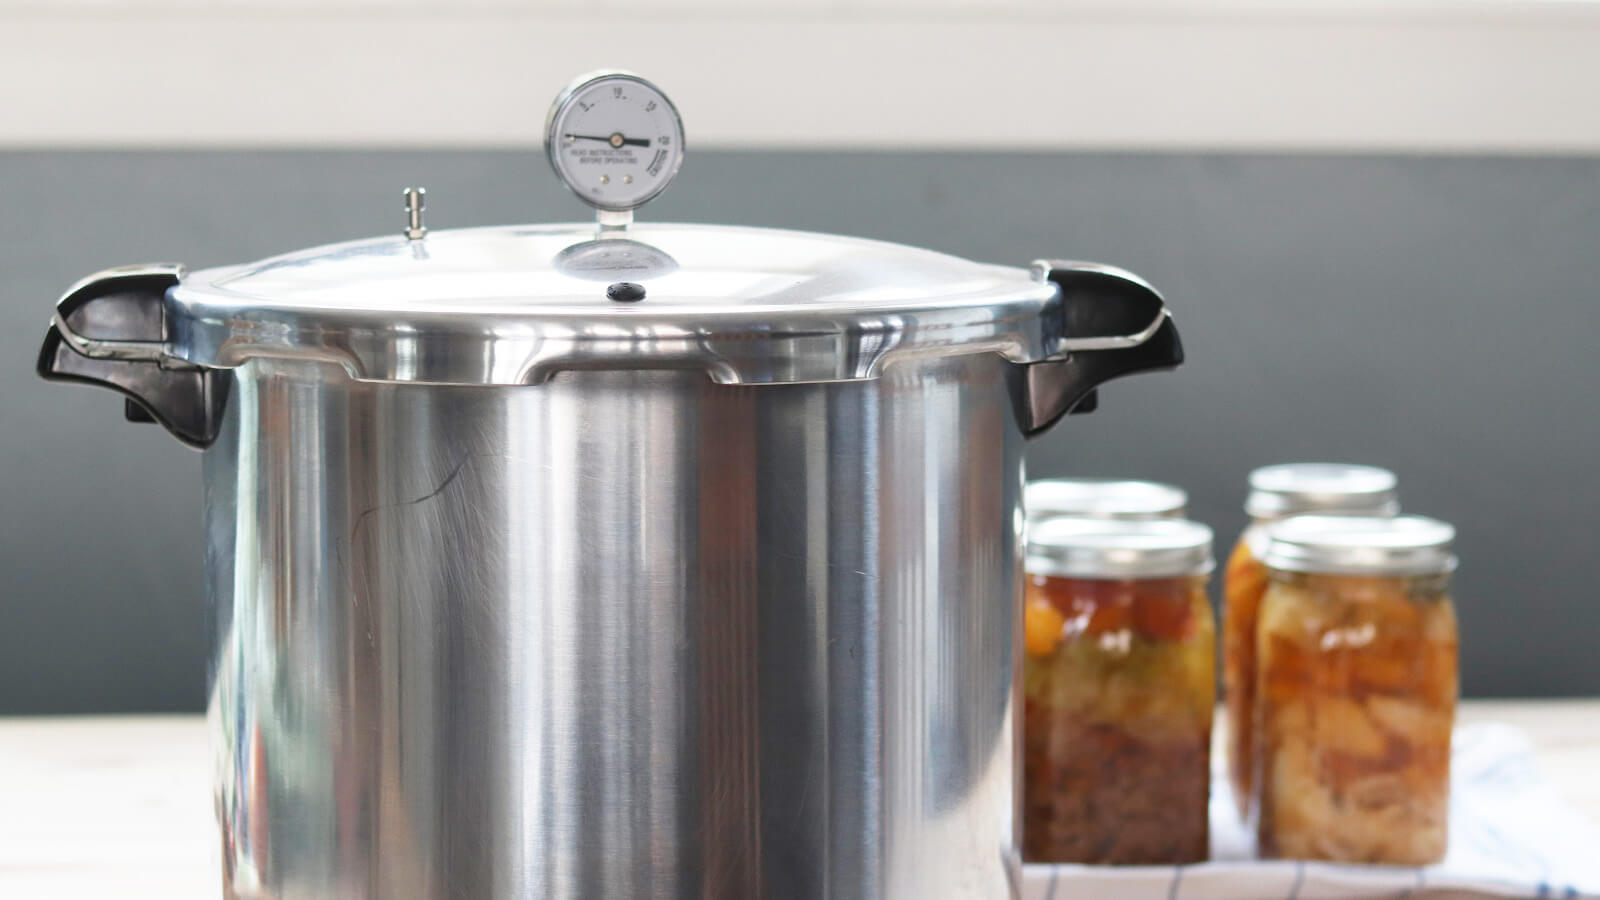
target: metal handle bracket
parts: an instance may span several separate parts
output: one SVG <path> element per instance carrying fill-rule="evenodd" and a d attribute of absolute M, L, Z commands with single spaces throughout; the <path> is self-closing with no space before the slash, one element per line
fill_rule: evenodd
<path fill-rule="evenodd" d="M 1098 404 L 1097 388 L 1109 380 L 1140 372 L 1174 368 L 1183 362 L 1184 354 L 1179 336 L 1160 294 L 1146 282 L 1126 270 L 1094 263 L 1040 260 L 1032 265 L 1036 279 L 1056 283 L 1061 293 L 1056 331 L 1061 357 L 1027 365 L 1021 413 L 1024 432 L 1029 438 L 1044 433 L 1066 414 L 1091 412 Z"/>
<path fill-rule="evenodd" d="M 231 379 L 227 371 L 200 367 L 167 355 L 165 292 L 180 281 L 182 265 L 166 263 L 114 268 L 87 278 L 70 288 L 58 303 L 37 362 L 37 372 L 45 379 L 92 384 L 112 389 L 126 396 L 125 416 L 131 421 L 155 421 L 188 445 L 201 448 L 211 445 L 218 433 Z"/>

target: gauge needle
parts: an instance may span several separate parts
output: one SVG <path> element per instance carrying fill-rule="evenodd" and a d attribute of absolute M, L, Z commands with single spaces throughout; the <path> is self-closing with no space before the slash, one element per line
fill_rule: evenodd
<path fill-rule="evenodd" d="M 607 136 L 569 134 L 564 135 L 569 140 L 588 140 L 608 143 L 615 147 L 630 146 L 649 147 L 651 142 L 649 139 L 635 138 L 627 138 L 618 133 Z"/>

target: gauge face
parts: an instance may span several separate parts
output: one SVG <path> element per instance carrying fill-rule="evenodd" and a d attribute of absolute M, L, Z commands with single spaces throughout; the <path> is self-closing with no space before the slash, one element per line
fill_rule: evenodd
<path fill-rule="evenodd" d="M 683 157 L 683 128 L 674 106 L 657 87 L 636 75 L 608 73 L 582 78 L 558 97 L 547 126 L 547 153 L 557 173 L 574 192 L 591 205 L 607 210 L 627 210 L 640 206 L 660 193 L 676 174 Z"/>

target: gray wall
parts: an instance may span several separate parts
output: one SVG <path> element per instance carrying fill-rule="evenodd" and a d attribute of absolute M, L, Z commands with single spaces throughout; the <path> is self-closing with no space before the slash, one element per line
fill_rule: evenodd
<path fill-rule="evenodd" d="M 1175 481 L 1192 491 L 1194 513 L 1228 542 L 1240 527 L 1244 474 L 1271 461 L 1325 459 L 1379 463 L 1400 472 L 1405 505 L 1459 524 L 1464 691 L 1475 696 L 1600 694 L 1597 538 L 1600 533 L 1600 404 L 1595 357 L 1600 310 L 1600 160 L 1193 155 L 1056 155 L 697 152 L 677 186 L 648 210 L 649 217 L 838 231 L 923 245 L 1013 265 L 1044 255 L 1097 259 L 1131 266 L 1167 292 L 1192 360 L 1179 374 L 1135 378 L 1103 390 L 1101 412 L 1071 420 L 1034 447 L 1030 472 L 1143 476 Z M 199 709 L 208 631 L 199 565 L 199 459 L 156 428 L 122 423 L 119 399 L 107 392 L 38 382 L 31 370 L 51 302 L 75 278 L 115 263 L 176 259 L 195 265 L 238 262 L 317 243 L 398 230 L 400 186 L 426 183 L 432 227 L 580 218 L 536 152 L 31 153 L 0 156 L 0 417 L 0 713 Z"/>

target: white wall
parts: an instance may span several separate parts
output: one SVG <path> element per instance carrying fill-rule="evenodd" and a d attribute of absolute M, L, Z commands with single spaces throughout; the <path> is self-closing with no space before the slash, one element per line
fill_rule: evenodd
<path fill-rule="evenodd" d="M 695 146 L 1081 148 L 1600 153 L 1600 0 L 1305 0 L 641 0 L 0 0 L 0 146 L 524 146 L 537 141 L 547 103 L 572 75 L 605 65 L 633 68 L 659 81 L 678 100 Z"/>

